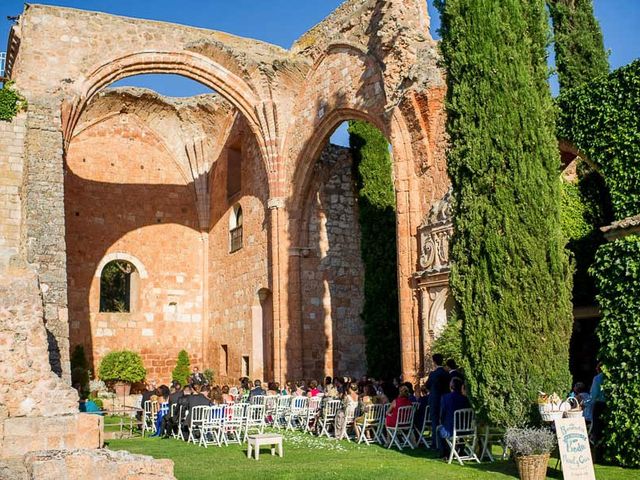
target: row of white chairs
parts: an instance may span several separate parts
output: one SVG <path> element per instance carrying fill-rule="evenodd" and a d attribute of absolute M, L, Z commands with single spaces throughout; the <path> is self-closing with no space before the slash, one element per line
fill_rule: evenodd
<path fill-rule="evenodd" d="M 327 398 L 323 405 L 323 396 L 310 397 L 279 395 L 275 396 L 253 396 L 246 402 L 194 407 L 189 415 L 187 441 L 203 446 L 245 442 L 250 433 L 263 433 L 266 426 L 292 431 L 297 430 L 309 433 L 315 432 L 321 437 L 344 439 L 368 445 L 375 443 L 391 448 L 396 446 L 400 451 L 407 447 L 413 449 L 422 445 L 428 448 L 432 446 L 430 413 L 427 405 L 420 425 L 414 425 L 414 417 L 418 407 L 418 403 L 398 408 L 396 425 L 392 427 L 386 425 L 385 420 L 389 404 L 372 404 L 364 406 L 362 412 L 355 404 L 345 408 L 343 421 L 336 426 L 336 418 L 343 405 L 341 400 Z M 455 411 L 452 436 L 445 440 L 450 448 L 449 464 L 454 457 L 461 464 L 466 460 L 480 461 L 475 453 L 478 438 L 474 412 L 471 408 Z M 159 407 L 157 402 L 144 402 L 143 436 L 146 430 L 155 433 L 157 416 Z M 484 435 L 482 457 L 487 456 L 492 461 L 489 439 L 489 429 Z M 184 439 L 181 428 L 173 437 Z"/>

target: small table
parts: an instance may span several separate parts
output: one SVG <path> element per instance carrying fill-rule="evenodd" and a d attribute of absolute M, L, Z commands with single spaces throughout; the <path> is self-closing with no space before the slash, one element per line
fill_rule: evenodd
<path fill-rule="evenodd" d="M 271 455 L 275 455 L 275 447 L 278 446 L 278 453 L 279 457 L 283 457 L 283 436 L 279 434 L 258 434 L 248 436 L 248 446 L 247 457 L 251 458 L 253 450 L 255 453 L 255 459 L 259 461 L 259 450 L 262 445 L 267 445 L 271 446 Z"/>

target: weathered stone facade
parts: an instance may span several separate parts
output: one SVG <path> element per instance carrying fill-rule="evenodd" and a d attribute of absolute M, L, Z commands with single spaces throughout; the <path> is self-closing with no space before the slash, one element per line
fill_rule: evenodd
<path fill-rule="evenodd" d="M 29 109 L 10 127 L 24 137 L 0 165 L 20 173 L 20 200 L 11 181 L 11 208 L 0 210 L 2 231 L 18 221 L 20 230 L 2 244 L 3 251 L 17 250 L 37 272 L 44 301 L 44 318 L 52 340 L 52 365 L 68 379 L 69 342 L 88 345 L 96 361 L 111 348 L 139 349 L 152 375 L 166 379 L 177 350 L 187 347 L 196 363 L 213 368 L 220 380 L 244 375 L 282 380 L 329 374 L 364 372 L 362 327 L 360 322 L 362 271 L 358 259 L 357 210 L 346 159 L 336 152 L 335 166 L 317 167 L 330 132 L 346 119 L 362 119 L 378 127 L 392 143 L 397 207 L 398 284 L 403 374 L 409 379 L 422 371 L 424 349 L 419 298 L 415 295 L 413 276 L 419 267 L 418 231 L 426 211 L 447 192 L 443 99 L 445 90 L 424 1 L 351 0 L 298 40 L 289 50 L 219 32 L 56 7 L 29 5 L 12 31 L 7 66 L 11 78 L 29 102 Z M 129 258 L 143 277 L 135 310 L 128 314 L 99 313 L 99 271 L 108 259 Z M 168 100 L 144 91 L 103 89 L 123 77 L 143 73 L 172 73 L 187 76 L 211 87 L 217 94 L 188 100 Z M 229 217 L 239 204 L 243 213 L 243 249 L 229 253 Z M 241 176 L 239 191 L 228 192 L 229 177 Z"/>

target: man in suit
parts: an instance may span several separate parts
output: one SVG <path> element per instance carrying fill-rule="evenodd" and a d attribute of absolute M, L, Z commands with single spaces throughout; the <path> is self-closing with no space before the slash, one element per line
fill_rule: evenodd
<path fill-rule="evenodd" d="M 254 388 L 250 392 L 249 398 L 256 396 L 262 396 L 266 395 L 266 391 L 261 387 L 261 381 L 259 380 L 255 380 L 254 383 Z"/>
<path fill-rule="evenodd" d="M 452 379 L 456 377 L 461 379 L 464 384 L 464 375 L 457 365 L 457 364 L 454 359 L 448 359 L 446 363 L 446 370 L 447 368 L 449 374 L 449 378 Z"/>
<path fill-rule="evenodd" d="M 170 388 L 171 392 L 168 398 L 169 410 L 169 415 L 165 415 L 163 418 L 164 426 L 164 431 L 166 436 L 177 432 L 177 428 L 179 424 L 179 407 L 178 400 L 184 395 L 180 382 L 176 381 L 173 381 Z M 176 405 L 173 409 L 173 415 L 171 415 L 173 405 Z"/>
<path fill-rule="evenodd" d="M 439 446 L 440 455 L 444 457 L 448 454 L 446 447 L 446 442 L 442 439 L 451 438 L 453 433 L 454 419 L 455 411 L 463 409 L 470 408 L 470 403 L 467 397 L 462 394 L 463 381 L 458 376 L 451 379 L 449 386 L 451 393 L 444 395 L 441 400 L 440 425 L 436 439 Z"/>
<path fill-rule="evenodd" d="M 437 428 L 440 423 L 440 415 L 441 397 L 448 392 L 449 379 L 449 375 L 443 366 L 444 360 L 442 354 L 433 354 L 432 359 L 436 367 L 429 375 L 426 383 L 426 387 L 429 391 L 429 397 L 428 404 L 430 408 L 430 414 L 432 425 L 432 439 L 436 439 Z M 437 449 L 435 442 L 432 442 L 432 449 Z"/>

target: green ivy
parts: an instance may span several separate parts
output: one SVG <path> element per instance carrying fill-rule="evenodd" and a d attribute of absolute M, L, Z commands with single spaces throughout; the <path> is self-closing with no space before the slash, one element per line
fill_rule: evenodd
<path fill-rule="evenodd" d="M 460 320 L 452 320 L 448 322 L 443 330 L 432 345 L 432 352 L 442 354 L 445 360 L 449 359 L 453 359 L 458 363 L 462 357 L 462 325 Z"/>
<path fill-rule="evenodd" d="M 597 298 L 601 308 L 602 318 L 598 327 L 598 334 L 601 344 L 600 359 L 603 363 L 604 378 L 602 387 L 606 400 L 605 422 L 606 428 L 604 438 L 606 459 L 627 467 L 640 467 L 640 371 L 640 236 L 632 235 L 604 245 L 598 250 L 592 272 L 595 277 L 599 293 Z"/>
<path fill-rule="evenodd" d="M 18 112 L 26 108 L 27 104 L 26 100 L 15 89 L 13 82 L 4 82 L 3 86 L 0 90 L 0 121 L 11 121 L 16 116 Z"/>
<path fill-rule="evenodd" d="M 99 369 L 99 376 L 104 382 L 113 381 L 120 381 L 130 383 L 136 383 L 145 379 L 146 371 L 144 367 L 140 356 L 136 353 L 131 351 L 124 350 L 122 351 L 114 351 L 109 353 L 102 359 Z"/>
<path fill-rule="evenodd" d="M 597 166 L 604 179 L 611 198 L 615 218 L 622 219 L 640 213 L 640 140 L 640 59 L 629 65 L 583 86 L 569 90 L 561 94 L 558 100 L 560 110 L 558 129 L 560 137 L 570 141 Z"/>
<path fill-rule="evenodd" d="M 573 183 L 561 180 L 561 219 L 563 232 L 565 237 L 570 240 L 578 240 L 587 236 L 593 231 L 593 227 L 587 220 L 588 206 L 585 202 L 581 194 L 579 184 Z"/>
<path fill-rule="evenodd" d="M 178 355 L 176 366 L 172 372 L 172 380 L 180 382 L 182 386 L 187 385 L 191 372 L 190 371 L 190 362 L 188 352 L 185 350 L 181 350 Z"/>
<path fill-rule="evenodd" d="M 369 374 L 380 378 L 390 378 L 397 375 L 400 370 L 400 350 L 397 273 L 395 195 L 392 173 L 392 166 L 388 143 L 380 131 L 368 123 L 359 121 L 349 121 L 350 146 L 353 154 L 355 175 L 358 189 L 358 204 L 361 235 L 361 253 L 365 269 L 363 318 L 366 348 L 367 367 Z"/>
<path fill-rule="evenodd" d="M 548 80 L 547 54 L 548 20 L 542 0 L 507 0 L 484 2 L 473 0 L 438 0 L 436 4 L 441 12 L 441 48 L 447 72 L 447 130 L 449 135 L 448 172 L 452 182 L 454 206 L 454 236 L 451 249 L 452 267 L 450 283 L 456 303 L 455 317 L 462 322 L 463 364 L 468 382 L 470 396 L 478 417 L 495 425 L 522 425 L 535 419 L 534 404 L 538 390 L 564 392 L 570 387 L 568 351 L 572 322 L 570 295 L 571 291 L 571 272 L 561 227 L 560 208 L 559 158 L 554 120 L 555 116 Z"/>

